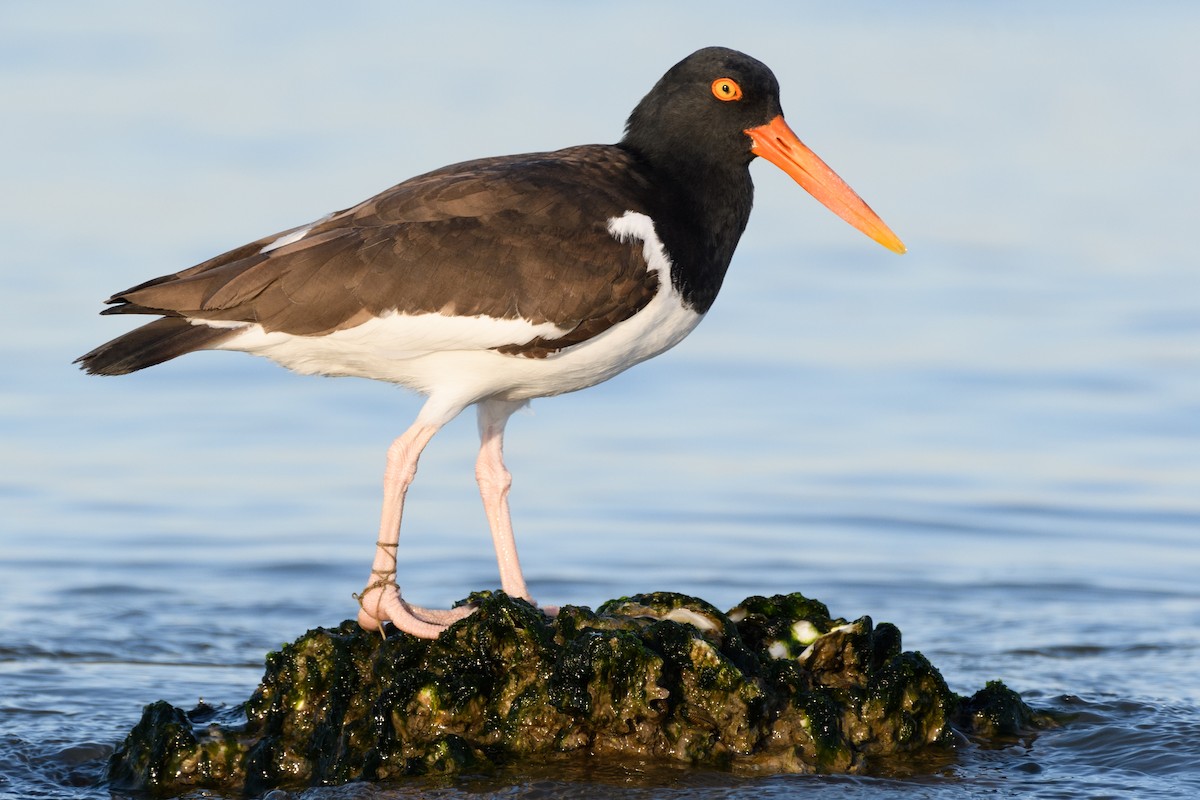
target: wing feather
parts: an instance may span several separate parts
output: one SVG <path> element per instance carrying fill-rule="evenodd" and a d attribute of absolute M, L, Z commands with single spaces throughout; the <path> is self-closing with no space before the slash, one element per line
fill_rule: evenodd
<path fill-rule="evenodd" d="M 434 313 L 549 322 L 570 333 L 561 339 L 511 343 L 500 350 L 537 356 L 586 340 L 639 311 L 659 289 L 658 277 L 648 270 L 639 245 L 619 242 L 607 231 L 607 221 L 628 211 L 645 212 L 646 183 L 624 150 L 595 145 L 554 152 L 465 162 L 414 178 L 326 219 L 257 240 L 184 271 L 147 282 L 113 296 L 109 313 L 142 313 L 261 324 L 265 330 L 312 336 L 359 325 L 375 315 Z M 276 243 L 303 230 L 302 238 L 280 245 Z"/>

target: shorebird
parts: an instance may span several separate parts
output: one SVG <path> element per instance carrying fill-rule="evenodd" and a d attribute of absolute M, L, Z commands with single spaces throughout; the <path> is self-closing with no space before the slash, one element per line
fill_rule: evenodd
<path fill-rule="evenodd" d="M 251 242 L 181 272 L 159 277 L 113 295 L 104 314 L 152 314 L 159 318 L 102 345 L 77 360 L 91 374 L 122 375 L 204 348 L 261 354 L 299 373 L 372 378 L 405 386 L 427 396 L 415 421 L 388 449 L 381 523 L 370 576 L 359 598 L 359 624 L 381 631 L 386 621 L 415 636 L 432 637 L 473 609 L 436 610 L 409 604 L 396 583 L 398 539 L 405 497 L 424 447 L 441 427 L 469 406 L 477 406 L 481 444 L 475 471 L 496 551 L 502 590 L 531 602 L 517 554 L 507 501 L 512 479 L 502 460 L 503 433 L 509 416 L 535 398 L 575 391 L 597 384 L 680 343 L 710 309 L 750 215 L 753 191 L 749 165 L 756 156 L 777 165 L 828 208 L 880 244 L 901 254 L 905 246 L 872 210 L 791 131 L 782 114 L 777 79 L 763 63 L 737 51 L 710 46 L 673 65 L 633 110 L 620 143 L 466 161 L 411 178 L 351 208 Z"/>

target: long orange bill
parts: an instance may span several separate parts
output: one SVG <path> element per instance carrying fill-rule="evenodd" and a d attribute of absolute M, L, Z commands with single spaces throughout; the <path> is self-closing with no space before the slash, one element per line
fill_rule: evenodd
<path fill-rule="evenodd" d="M 906 253 L 906 247 L 882 220 L 847 184 L 798 138 L 785 121 L 783 115 L 778 115 L 769 123 L 744 131 L 753 141 L 752 152 L 776 165 L 788 174 L 816 199 L 848 223 L 888 249 L 901 254 Z"/>

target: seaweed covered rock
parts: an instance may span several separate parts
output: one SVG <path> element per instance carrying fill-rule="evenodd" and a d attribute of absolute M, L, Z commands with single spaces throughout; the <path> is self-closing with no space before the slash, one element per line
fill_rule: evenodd
<path fill-rule="evenodd" d="M 349 621 L 334 629 L 316 629 L 268 656 L 264 680 L 247 703 L 221 713 L 206 705 L 187 713 L 162 702 L 152 703 L 111 760 L 108 779 L 113 787 L 172 794 L 198 787 L 257 793 L 278 786 L 324 785 L 497 767 L 535 758 L 631 759 L 763 772 L 861 772 L 874 758 L 892 758 L 950 744 L 957 731 L 979 738 L 1035 729 L 1042 721 L 1012 692 L 996 682 L 968 700 L 951 693 L 937 670 L 919 653 L 901 651 L 900 632 L 890 624 L 832 619 L 823 604 L 797 594 L 749 598 L 725 615 L 700 599 L 661 592 L 610 601 L 595 610 L 567 605 L 552 620 L 525 602 L 486 592 L 472 597 L 478 609 L 430 642 L 395 632 L 384 640 Z"/>

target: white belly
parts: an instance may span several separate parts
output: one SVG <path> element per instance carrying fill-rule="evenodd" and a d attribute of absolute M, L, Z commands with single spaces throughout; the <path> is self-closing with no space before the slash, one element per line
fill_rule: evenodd
<path fill-rule="evenodd" d="M 300 336 L 279 332 L 265 332 L 260 325 L 246 325 L 242 333 L 223 342 L 219 348 L 263 355 L 299 373 L 363 377 L 396 383 L 423 393 L 452 416 L 471 403 L 490 397 L 517 401 L 575 391 L 603 381 L 678 344 L 698 323 L 703 316 L 686 306 L 670 281 L 671 264 L 648 216 L 631 212 L 608 222 L 609 233 L 623 242 L 641 241 L 648 269 L 658 271 L 659 291 L 638 313 L 587 341 L 542 358 L 502 354 L 492 348 L 542 337 L 552 338 L 568 333 L 551 323 L 535 324 L 523 319 L 497 319 L 489 317 L 450 317 L 436 313 L 414 315 L 392 314 L 322 336 Z M 193 324 L 228 326 L 232 323 L 196 319 Z"/>

